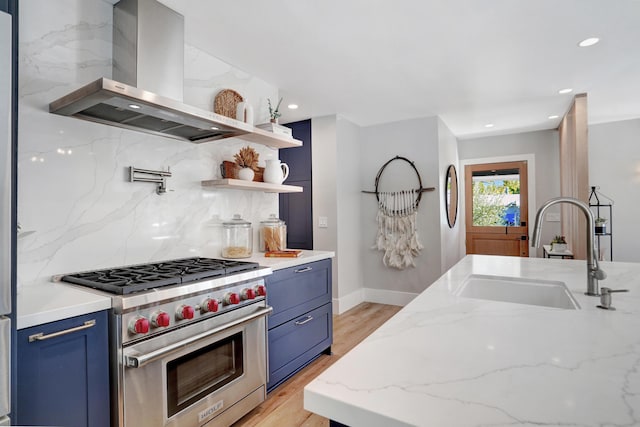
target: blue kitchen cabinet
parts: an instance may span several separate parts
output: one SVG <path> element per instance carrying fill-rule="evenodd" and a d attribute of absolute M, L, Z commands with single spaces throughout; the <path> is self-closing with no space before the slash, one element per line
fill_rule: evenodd
<path fill-rule="evenodd" d="M 20 425 L 37 425 L 75 427 L 108 427 L 110 422 L 109 360 L 108 339 L 108 316 L 106 310 L 24 329 L 18 330 L 17 337 L 17 414 L 15 422 Z"/>
<path fill-rule="evenodd" d="M 284 184 L 303 187 L 303 192 L 289 193 L 280 193 L 279 198 L 279 207 L 280 217 L 287 224 L 287 247 L 299 249 L 313 249 L 313 222 L 312 199 L 312 181 L 311 120 L 298 121 L 284 125 L 290 127 L 294 138 L 300 140 L 304 144 L 300 147 L 288 148 L 279 150 L 279 157 L 281 161 L 288 164 L 290 173 Z"/>
<path fill-rule="evenodd" d="M 268 320 L 269 381 L 266 387 L 269 392 L 323 353 L 330 354 L 332 341 L 331 260 L 327 259 L 276 271 L 266 278 L 267 294 L 267 303 L 274 309 Z"/>

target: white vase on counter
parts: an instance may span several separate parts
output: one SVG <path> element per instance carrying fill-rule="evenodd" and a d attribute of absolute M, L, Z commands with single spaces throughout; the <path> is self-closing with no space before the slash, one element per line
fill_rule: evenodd
<path fill-rule="evenodd" d="M 267 183 L 280 184 L 288 177 L 289 173 L 289 168 L 286 163 L 282 163 L 277 159 L 272 160 L 266 160 L 266 165 L 263 176 L 263 180 Z"/>

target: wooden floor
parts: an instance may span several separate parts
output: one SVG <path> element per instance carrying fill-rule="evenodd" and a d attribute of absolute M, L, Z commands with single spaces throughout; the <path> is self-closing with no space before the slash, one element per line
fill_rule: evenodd
<path fill-rule="evenodd" d="M 402 307 L 370 303 L 363 303 L 339 316 L 334 316 L 334 330 L 332 350 L 332 355 L 322 355 L 305 368 L 274 390 L 267 396 L 267 400 L 232 426 L 235 427 L 248 427 L 252 426 L 267 427 L 326 427 L 330 424 L 327 419 L 303 410 L 303 387 L 312 380 L 399 311 Z"/>

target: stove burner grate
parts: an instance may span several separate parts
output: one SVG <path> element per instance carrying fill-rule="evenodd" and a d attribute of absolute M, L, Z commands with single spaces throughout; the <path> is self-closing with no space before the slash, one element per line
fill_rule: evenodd
<path fill-rule="evenodd" d="M 206 258 L 188 258 L 161 262 L 72 274 L 63 276 L 61 280 L 67 282 L 90 287 L 122 295 L 129 294 L 155 288 L 206 279 L 255 269 L 259 267 L 259 263 Z"/>

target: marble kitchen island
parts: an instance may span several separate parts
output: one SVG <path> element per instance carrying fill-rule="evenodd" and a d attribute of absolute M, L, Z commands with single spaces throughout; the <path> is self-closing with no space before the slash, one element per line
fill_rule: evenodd
<path fill-rule="evenodd" d="M 352 427 L 520 425 L 640 425 L 640 264 L 622 263 L 600 263 L 608 276 L 599 286 L 614 289 L 630 289 L 628 293 L 613 293 L 613 311 L 599 309 L 600 298 L 586 296 L 586 270 L 585 261 L 468 255 L 374 333 L 306 386 L 304 400 L 305 409 Z M 491 275 L 561 281 L 570 289 L 581 309 L 573 310 L 468 298 L 456 296 L 457 289 L 470 274 Z"/>

